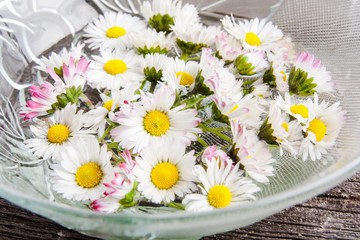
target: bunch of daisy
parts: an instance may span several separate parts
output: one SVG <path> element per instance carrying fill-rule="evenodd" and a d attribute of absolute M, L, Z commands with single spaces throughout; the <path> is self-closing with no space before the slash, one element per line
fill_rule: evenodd
<path fill-rule="evenodd" d="M 138 206 L 171 207 L 188 211 L 203 211 L 234 206 L 255 200 L 261 184 L 271 184 L 271 179 L 277 177 L 273 165 L 277 163 L 270 150 L 276 146 L 281 156 L 285 152 L 303 160 L 318 160 L 332 148 L 345 120 L 345 113 L 338 102 L 332 100 L 335 87 L 330 74 L 320 60 L 308 52 L 296 52 L 290 38 L 271 22 L 263 19 L 237 21 L 231 16 L 223 17 L 220 26 L 207 26 L 202 24 L 195 6 L 176 0 L 155 0 L 142 3 L 140 17 L 120 12 L 108 12 L 93 20 L 83 31 L 83 42 L 39 60 L 37 69 L 48 74 L 41 79 L 41 84 L 30 86 L 28 99 L 20 114 L 30 123 L 31 136 L 25 141 L 26 148 L 49 165 L 49 183 L 55 197 L 81 203 L 96 211 L 111 213 Z M 329 100 L 322 100 L 325 94 Z"/>

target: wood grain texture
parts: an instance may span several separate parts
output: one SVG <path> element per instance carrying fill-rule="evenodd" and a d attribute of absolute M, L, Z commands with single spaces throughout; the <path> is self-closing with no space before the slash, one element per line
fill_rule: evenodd
<path fill-rule="evenodd" d="M 311 239 L 315 240 L 322 239 L 360 239 L 360 172 L 357 175 L 328 192 L 306 202 L 282 211 L 261 221 L 250 226 L 232 231 L 211 236 L 205 237 L 201 240 L 212 240 L 245 239 L 249 240 L 264 239 Z M 0 240 L 27 239 L 37 239 L 41 240 L 54 239 L 62 240 L 66 239 L 83 240 L 95 240 L 96 238 L 89 237 L 63 227 L 49 220 L 17 207 L 0 198 Z"/>

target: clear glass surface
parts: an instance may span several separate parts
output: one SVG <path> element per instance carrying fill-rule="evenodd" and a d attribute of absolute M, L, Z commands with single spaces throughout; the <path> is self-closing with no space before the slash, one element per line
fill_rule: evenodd
<path fill-rule="evenodd" d="M 137 13 L 138 1 L 110 0 L 86 1 L 77 0 L 69 1 L 9 1 L 5 0 L 0 2 L 0 11 L 2 19 L 0 23 L 0 91 L 1 99 L 0 128 L 0 196 L 18 205 L 55 221 L 67 227 L 90 235 L 108 239 L 131 238 L 151 239 L 155 238 L 174 239 L 196 238 L 245 226 L 255 222 L 294 204 L 301 202 L 329 189 L 349 177 L 360 169 L 359 146 L 360 124 L 360 60 L 359 56 L 360 44 L 360 2 L 356 1 L 332 0 L 331 4 L 326 0 L 248 1 L 198 1 L 192 0 L 188 1 L 196 4 L 208 22 L 212 22 L 226 13 L 232 13 L 238 17 L 251 18 L 256 16 L 263 17 L 267 16 L 287 34 L 291 36 L 298 50 L 306 50 L 318 56 L 331 73 L 337 85 L 335 96 L 347 113 L 345 125 L 340 134 L 335 148 L 331 150 L 329 155 L 320 161 L 303 161 L 287 155 L 277 156 L 276 175 L 268 185 L 261 186 L 263 190 L 258 195 L 258 200 L 238 207 L 203 213 L 174 212 L 167 209 L 156 210 L 150 209 L 136 209 L 108 215 L 94 212 L 81 206 L 68 205 L 65 201 L 52 194 L 46 182 L 48 168 L 47 164 L 28 153 L 22 142 L 27 134 L 27 123 L 21 121 L 18 117 L 20 103 L 24 102 L 26 86 L 37 81 L 36 73 L 31 67 L 40 55 L 47 49 L 58 50 L 77 38 L 85 24 L 100 13 L 109 9 Z"/>

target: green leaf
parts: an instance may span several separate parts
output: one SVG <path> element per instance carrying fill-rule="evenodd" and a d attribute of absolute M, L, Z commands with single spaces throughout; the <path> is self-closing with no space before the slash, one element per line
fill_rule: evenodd
<path fill-rule="evenodd" d="M 157 14 L 150 18 L 148 23 L 150 27 L 154 29 L 158 32 L 162 32 L 160 31 L 166 32 L 166 34 L 169 34 L 171 31 L 171 26 L 174 25 L 174 18 L 167 14 L 161 15 L 162 14 Z"/>

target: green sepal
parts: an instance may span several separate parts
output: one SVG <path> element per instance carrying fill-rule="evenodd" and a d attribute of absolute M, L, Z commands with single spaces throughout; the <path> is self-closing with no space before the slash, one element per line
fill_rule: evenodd
<path fill-rule="evenodd" d="M 55 66 L 54 71 L 61 79 L 63 76 L 63 69 L 61 65 L 60 68 L 56 68 Z"/>
<path fill-rule="evenodd" d="M 248 62 L 248 57 L 244 55 L 241 55 L 235 59 L 234 64 L 237 69 L 239 74 L 246 76 L 250 76 L 254 74 L 255 73 L 254 71 L 255 67 L 251 64 L 253 63 Z"/>
<path fill-rule="evenodd" d="M 166 32 L 166 34 L 169 34 L 171 31 L 171 26 L 174 25 L 174 18 L 167 14 L 161 15 L 163 14 L 157 14 L 150 18 L 148 23 L 150 27 L 154 29 L 158 32 L 162 32 L 160 31 Z"/>
<path fill-rule="evenodd" d="M 156 83 L 160 81 L 163 75 L 161 68 L 158 72 L 154 67 L 148 68 L 150 67 L 146 67 L 144 70 L 144 73 L 146 81 L 153 83 Z"/>
<path fill-rule="evenodd" d="M 182 41 L 181 39 L 177 38 L 176 37 L 176 42 L 177 46 L 181 49 L 182 53 L 182 59 L 185 60 L 190 56 L 200 52 L 203 49 L 201 48 L 207 47 L 207 45 L 202 43 L 195 43 Z"/>
<path fill-rule="evenodd" d="M 54 113 L 57 109 L 61 109 L 65 107 L 68 103 L 77 104 L 79 100 L 79 97 L 83 94 L 81 86 L 76 87 L 74 86 L 71 87 L 66 89 L 66 92 L 61 94 L 57 96 L 57 102 L 51 105 L 52 109 L 48 110 L 47 112 L 50 114 Z"/>
<path fill-rule="evenodd" d="M 268 124 L 268 117 L 263 123 L 261 127 L 260 128 L 258 135 L 259 139 L 264 141 L 269 144 L 274 145 L 278 145 L 278 143 L 276 141 L 276 137 L 273 136 L 274 129 L 273 131 L 272 126 L 269 122 Z"/>
<path fill-rule="evenodd" d="M 134 182 L 133 188 L 126 194 L 124 198 L 119 201 L 119 204 L 120 202 L 122 208 L 128 208 L 136 205 L 137 203 L 138 202 L 134 200 L 137 192 L 137 188 L 138 184 L 137 182 Z"/>
<path fill-rule="evenodd" d="M 136 49 L 138 53 L 144 56 L 148 54 L 152 54 L 156 53 L 163 54 L 167 54 L 168 52 L 168 50 L 164 48 L 162 48 L 159 46 L 149 48 L 146 46 L 145 46 L 141 48 L 140 47 Z"/>
<path fill-rule="evenodd" d="M 311 96 L 316 92 L 315 89 L 317 85 L 318 84 L 314 83 L 314 79 L 312 78 L 308 78 L 308 73 L 300 69 L 295 68 L 297 67 L 292 67 L 292 68 L 289 75 L 289 81 L 288 79 L 289 85 L 289 91 L 291 94 L 295 94 L 301 96 Z"/>
<path fill-rule="evenodd" d="M 220 111 L 215 103 L 212 103 L 212 107 L 211 105 L 212 111 L 212 119 L 216 121 L 224 123 L 230 125 L 230 122 L 228 116 L 225 115 Z"/>
<path fill-rule="evenodd" d="M 205 85 L 204 80 L 205 80 L 203 76 L 201 74 L 201 70 L 197 75 L 195 79 L 195 84 L 193 90 L 192 89 L 191 94 L 200 94 L 204 96 L 209 96 L 213 94 L 213 90 L 212 92 L 209 87 Z"/>
<path fill-rule="evenodd" d="M 271 66 L 270 69 L 266 70 L 263 77 L 263 82 L 269 86 L 271 88 L 276 88 L 277 84 L 276 86 L 276 78 L 274 74 L 273 75 L 274 68 L 273 70 L 273 66 Z"/>

